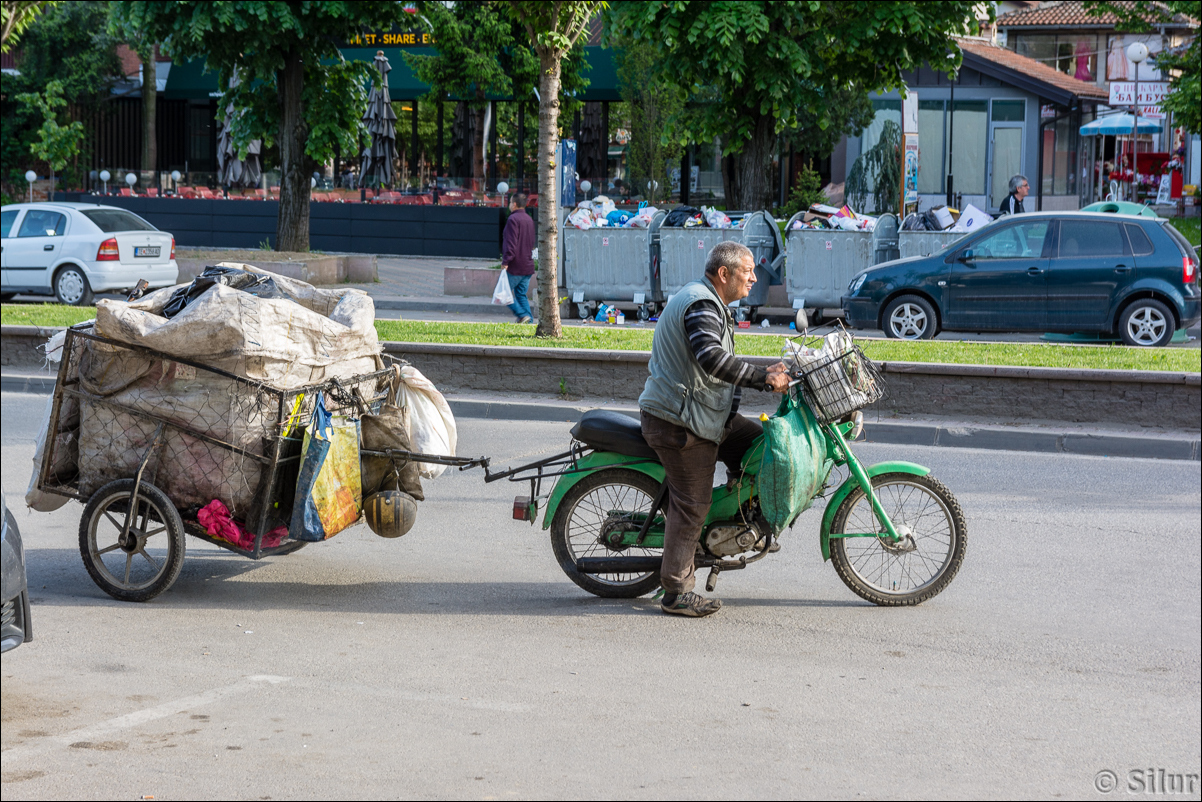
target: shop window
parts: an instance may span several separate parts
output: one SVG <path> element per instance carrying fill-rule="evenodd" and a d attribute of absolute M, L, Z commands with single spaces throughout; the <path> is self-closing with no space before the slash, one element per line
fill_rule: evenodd
<path fill-rule="evenodd" d="M 950 122 L 952 130 L 952 170 L 955 192 L 967 195 L 985 195 L 988 135 L 988 101 L 962 101 L 956 100 Z"/>
<path fill-rule="evenodd" d="M 944 101 L 927 101 L 919 100 L 918 116 L 919 152 L 918 193 L 923 194 L 937 194 L 945 192 L 944 174 L 945 154 L 945 134 L 946 126 Z"/>
<path fill-rule="evenodd" d="M 1025 118 L 1025 100 L 994 100 L 992 103 L 992 116 L 991 118 L 993 122 L 1022 122 Z"/>
<path fill-rule="evenodd" d="M 1094 34 L 1075 34 L 1019 34 L 1012 37 L 1013 51 L 1052 67 L 1065 74 L 1086 82 L 1095 83 L 1098 77 L 1098 67 L 1102 38 Z"/>

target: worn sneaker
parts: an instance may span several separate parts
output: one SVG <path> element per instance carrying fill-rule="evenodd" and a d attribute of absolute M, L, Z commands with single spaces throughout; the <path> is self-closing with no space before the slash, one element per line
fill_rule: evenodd
<path fill-rule="evenodd" d="M 709 599 L 692 592 L 678 594 L 674 602 L 666 603 L 667 596 L 661 600 L 661 609 L 662 613 L 692 617 L 705 617 L 718 611 L 721 607 L 721 601 L 717 599 Z"/>
<path fill-rule="evenodd" d="M 533 322 L 531 316 L 522 316 L 518 321 L 519 324 L 529 324 Z"/>

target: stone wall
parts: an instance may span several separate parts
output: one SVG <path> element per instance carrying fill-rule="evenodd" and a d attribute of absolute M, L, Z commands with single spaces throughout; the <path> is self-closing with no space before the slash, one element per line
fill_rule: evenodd
<path fill-rule="evenodd" d="M 889 392 L 875 410 L 884 416 L 894 413 L 947 419 L 988 418 L 999 423 L 1041 421 L 1154 426 L 1172 430 L 1199 431 L 1202 427 L 1202 382 L 1199 374 L 1145 371 L 1089 370 L 952 365 L 894 362 L 881 364 Z M 571 399 L 617 401 L 632 405 L 645 385 L 649 355 L 645 352 L 386 342 L 386 352 L 408 360 L 442 389 L 453 392 L 515 393 L 554 395 L 564 392 Z M 56 330 L 29 326 L 5 326 L 0 329 L 0 359 L 5 367 L 28 371 L 44 364 L 38 349 Z M 751 390 L 744 392 L 744 406 L 749 410 L 772 409 L 778 398 L 769 393 Z M 766 366 L 776 360 L 765 357 L 748 357 L 749 361 Z"/>

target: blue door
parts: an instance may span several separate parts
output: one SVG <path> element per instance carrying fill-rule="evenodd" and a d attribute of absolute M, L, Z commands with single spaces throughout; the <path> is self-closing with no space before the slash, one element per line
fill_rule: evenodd
<path fill-rule="evenodd" d="M 1135 263 L 1120 221 L 1101 221 L 1066 217 L 1060 221 L 1059 243 L 1056 258 L 1052 259 L 1048 281 L 1048 329 L 1054 331 L 1068 331 L 1099 332 L 1109 327 L 1109 314 L 1116 291 L 1135 279 Z"/>
<path fill-rule="evenodd" d="M 1045 325 L 1047 305 L 1046 281 L 1052 226 L 1051 219 L 1037 219 L 996 224 L 982 237 L 960 249 L 948 275 L 948 307 L 945 313 L 945 328 L 956 330 L 1041 331 Z"/>

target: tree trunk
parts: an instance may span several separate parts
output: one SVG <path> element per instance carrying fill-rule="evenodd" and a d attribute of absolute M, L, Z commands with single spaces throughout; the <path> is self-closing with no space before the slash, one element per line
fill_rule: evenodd
<path fill-rule="evenodd" d="M 279 149 L 282 175 L 281 179 L 276 248 L 281 251 L 296 251 L 305 252 L 309 250 L 309 215 L 310 185 L 305 166 L 305 145 L 308 135 L 308 127 L 305 120 L 302 96 L 304 77 L 304 65 L 299 51 L 293 51 L 287 58 L 283 69 L 277 72 L 278 99 L 280 104 Z"/>
<path fill-rule="evenodd" d="M 540 60 L 539 95 L 538 190 L 539 318 L 536 336 L 561 338 L 562 328 L 559 314 L 557 256 L 558 164 L 556 160 L 558 137 L 559 98 L 561 67 L 559 54 L 538 49 Z"/>
<path fill-rule="evenodd" d="M 770 196 L 771 188 L 770 166 L 775 144 L 774 123 L 772 116 L 762 116 L 757 120 L 751 140 L 745 143 L 741 151 L 723 158 L 723 177 L 727 208 L 748 211 L 765 209 L 772 205 Z"/>
<path fill-rule="evenodd" d="M 157 170 L 157 141 L 156 136 L 157 90 L 155 55 L 155 48 L 152 44 L 146 54 L 140 54 L 142 62 L 142 86 L 141 91 L 143 114 L 143 133 L 141 169 L 147 173 Z"/>

